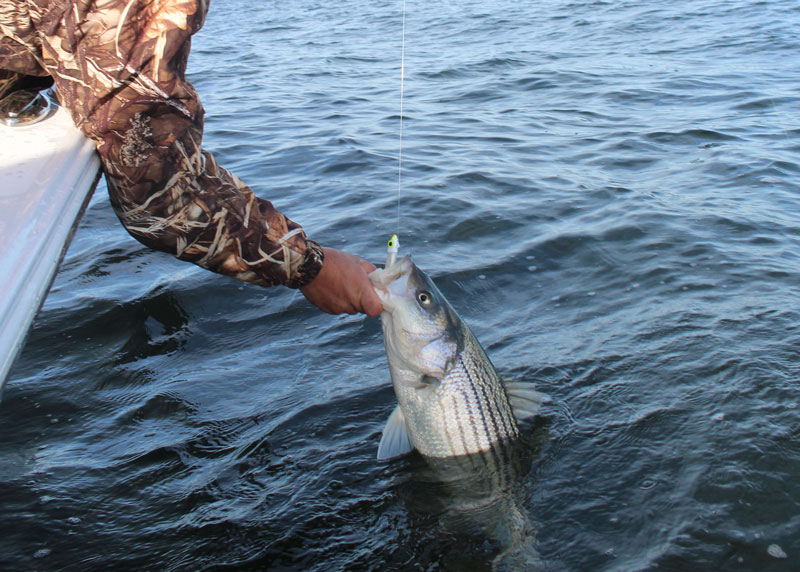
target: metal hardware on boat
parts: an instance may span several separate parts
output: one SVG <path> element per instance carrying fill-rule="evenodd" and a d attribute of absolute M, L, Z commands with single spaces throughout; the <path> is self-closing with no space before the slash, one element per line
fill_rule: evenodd
<path fill-rule="evenodd" d="M 7 126 L 19 126 L 35 124 L 49 117 L 56 109 L 58 105 L 51 87 L 44 90 L 28 89 L 22 89 L 9 93 L 0 100 L 0 123 Z"/>

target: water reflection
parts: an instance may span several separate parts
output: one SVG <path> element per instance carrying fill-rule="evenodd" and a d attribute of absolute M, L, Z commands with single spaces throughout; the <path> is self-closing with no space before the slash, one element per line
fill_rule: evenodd
<path fill-rule="evenodd" d="M 490 570 L 507 571 L 544 569 L 544 564 L 536 547 L 537 526 L 532 519 L 526 502 L 531 485 L 531 470 L 548 436 L 547 422 L 539 419 L 530 434 L 517 442 L 496 444 L 492 449 L 477 454 L 438 459 L 415 455 L 408 460 L 409 480 L 398 486 L 397 494 L 404 500 L 408 515 L 410 529 L 421 534 L 411 536 L 407 550 L 417 554 L 424 549 L 421 545 L 435 539 L 438 554 L 429 555 L 445 570 Z"/>
<path fill-rule="evenodd" d="M 119 308 L 119 313 L 129 321 L 129 337 L 117 354 L 116 364 L 120 365 L 152 356 L 168 355 L 180 349 L 185 343 L 188 333 L 188 316 L 177 297 L 167 290 L 147 298 L 134 301 L 125 307 Z"/>

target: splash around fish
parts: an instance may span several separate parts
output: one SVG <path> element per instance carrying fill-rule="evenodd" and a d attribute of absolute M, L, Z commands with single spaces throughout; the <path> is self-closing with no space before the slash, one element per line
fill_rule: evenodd
<path fill-rule="evenodd" d="M 374 270 L 369 276 L 384 308 L 381 317 L 387 358 L 398 405 L 389 417 L 378 448 L 378 459 L 387 459 L 406 454 L 416 448 L 423 456 L 440 458 L 466 455 L 489 450 L 501 444 L 515 441 L 519 436 L 519 422 L 535 416 L 546 397 L 534 389 L 532 384 L 502 380 L 475 336 L 431 280 L 412 260 L 408 253 L 398 260 L 399 241 L 394 235 L 388 244 L 386 268 Z"/>

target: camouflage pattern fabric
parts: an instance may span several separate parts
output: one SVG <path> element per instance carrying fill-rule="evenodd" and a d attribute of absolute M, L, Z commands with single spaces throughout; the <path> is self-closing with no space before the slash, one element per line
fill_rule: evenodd
<path fill-rule="evenodd" d="M 15 90 L 21 76 L 20 74 L 17 74 L 8 70 L 0 69 L 0 100 L 8 93 Z"/>
<path fill-rule="evenodd" d="M 213 156 L 202 149 L 203 109 L 194 88 L 184 78 L 192 34 L 202 28 L 209 0 L 1 0 L 0 5 L 0 91 L 12 89 L 16 74 L 52 75 L 61 104 L 71 113 L 74 123 L 95 142 L 102 161 L 112 205 L 127 230 L 142 243 L 218 273 L 263 286 L 282 285 L 302 287 L 315 278 L 324 261 L 321 247 L 306 237 L 302 228 L 277 211 L 269 201 L 256 197 L 250 188 L 233 174 L 218 166 Z"/>

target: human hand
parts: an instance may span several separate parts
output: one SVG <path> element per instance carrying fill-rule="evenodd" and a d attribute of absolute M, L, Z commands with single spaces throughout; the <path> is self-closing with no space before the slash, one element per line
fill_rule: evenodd
<path fill-rule="evenodd" d="M 370 316 L 378 316 L 382 310 L 382 305 L 367 275 L 377 268 L 370 263 L 346 252 L 330 248 L 324 248 L 324 262 L 321 270 L 313 281 L 299 290 L 313 304 L 325 312 L 333 314 L 349 314 L 364 313 Z"/>

